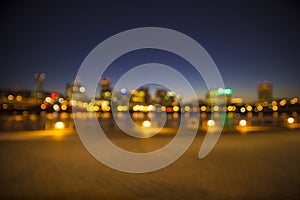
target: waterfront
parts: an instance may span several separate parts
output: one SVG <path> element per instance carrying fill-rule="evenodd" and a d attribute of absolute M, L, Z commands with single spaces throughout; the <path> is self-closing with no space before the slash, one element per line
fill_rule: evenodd
<path fill-rule="evenodd" d="M 11 131 L 43 130 L 50 130 L 54 129 L 55 122 L 61 121 L 65 124 L 65 128 L 74 129 L 74 122 L 73 120 L 74 114 L 68 113 L 51 113 L 31 114 L 27 112 L 6 115 L 0 115 L 0 132 Z M 247 121 L 247 127 L 254 127 L 285 128 L 292 127 L 288 123 L 287 119 L 291 117 L 294 119 L 293 124 L 297 125 L 300 121 L 299 116 L 296 112 L 292 113 L 279 113 L 281 114 L 276 113 L 249 113 L 245 114 L 227 113 L 224 122 L 224 130 L 230 129 L 231 130 L 239 127 L 239 122 L 243 119 Z M 176 128 L 181 124 L 184 128 L 195 127 L 199 121 L 199 130 L 206 130 L 208 120 L 211 119 L 211 115 L 204 113 L 200 113 L 200 120 L 198 120 L 198 116 L 193 113 L 172 113 L 165 115 L 166 121 L 164 124 L 159 122 L 162 118 L 160 113 L 152 113 L 152 126 L 163 126 L 167 128 Z M 84 112 L 82 113 L 76 113 L 77 118 L 81 118 L 83 120 L 88 120 L 96 116 L 104 129 L 118 129 L 118 127 L 115 123 L 115 119 L 122 121 L 126 124 L 131 117 L 136 123 L 138 123 L 149 118 L 149 114 L 141 113 L 132 113 L 130 116 L 118 111 L 114 116 L 110 113 L 94 113 Z"/>

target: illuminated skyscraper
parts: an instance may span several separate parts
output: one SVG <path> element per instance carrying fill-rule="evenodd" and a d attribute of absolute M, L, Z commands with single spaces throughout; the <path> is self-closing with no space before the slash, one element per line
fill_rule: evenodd
<path fill-rule="evenodd" d="M 74 82 L 75 83 L 67 83 L 66 90 L 66 96 L 67 100 L 75 100 L 86 101 L 87 99 L 87 97 L 85 93 L 85 89 L 81 84 L 79 76 L 78 78 L 77 76 Z"/>
<path fill-rule="evenodd" d="M 264 82 L 258 84 L 258 96 L 259 102 L 271 102 L 273 99 L 273 88 L 272 83 L 264 81 Z"/>

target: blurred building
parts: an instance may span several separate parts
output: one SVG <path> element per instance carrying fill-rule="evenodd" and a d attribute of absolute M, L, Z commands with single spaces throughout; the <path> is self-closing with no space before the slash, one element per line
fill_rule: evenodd
<path fill-rule="evenodd" d="M 258 90 L 258 98 L 259 102 L 271 102 L 273 99 L 273 88 L 272 83 L 265 81 L 263 82 L 258 84 L 257 88 Z"/>
<path fill-rule="evenodd" d="M 244 103 L 242 98 L 232 98 L 231 101 L 232 104 L 241 105 Z"/>
<path fill-rule="evenodd" d="M 87 101 L 88 98 L 85 92 L 85 87 L 82 86 L 80 80 L 81 79 L 77 77 L 74 82 L 75 83 L 67 83 L 66 90 L 66 98 L 68 101 L 72 100 L 76 100 Z"/>
<path fill-rule="evenodd" d="M 34 76 L 36 81 L 35 86 L 32 91 L 31 94 L 32 98 L 41 99 L 45 98 L 44 97 L 43 90 L 43 83 L 46 77 L 46 74 L 42 73 L 36 73 Z"/>
<path fill-rule="evenodd" d="M 146 87 L 141 88 L 136 90 L 133 90 L 131 95 L 130 102 L 130 103 L 134 105 L 136 104 L 147 105 L 151 103 L 151 99 L 149 93 L 149 89 Z"/>
<path fill-rule="evenodd" d="M 0 93 L 0 102 L 1 108 L 0 106 L 0 111 L 39 111 L 40 106 L 43 102 L 43 98 L 50 94 L 49 93 L 41 92 L 42 91 L 39 92 L 40 98 L 38 98 L 34 97 L 32 91 L 28 90 L 20 90 L 16 91 L 8 90 L 1 90 Z"/>
<path fill-rule="evenodd" d="M 125 88 L 123 88 L 119 91 L 115 90 L 114 91 L 112 95 L 112 102 L 116 105 L 127 105 L 127 107 L 130 101 L 131 95 L 129 91 Z"/>
<path fill-rule="evenodd" d="M 173 92 L 168 91 L 164 89 L 157 89 L 155 92 L 155 96 L 154 103 L 156 104 L 160 104 L 162 106 L 171 106 L 175 100 L 175 93 Z"/>
<path fill-rule="evenodd" d="M 228 88 L 219 88 L 217 89 L 212 89 L 208 91 L 206 101 L 208 105 L 213 104 L 218 104 L 216 105 L 224 104 L 224 100 L 226 104 L 231 104 L 232 93 L 232 89 Z"/>
<path fill-rule="evenodd" d="M 106 77 L 108 78 L 101 78 L 100 81 L 101 88 L 100 91 L 100 98 L 107 101 L 111 101 L 112 91 L 111 93 L 110 84 L 110 78 Z"/>

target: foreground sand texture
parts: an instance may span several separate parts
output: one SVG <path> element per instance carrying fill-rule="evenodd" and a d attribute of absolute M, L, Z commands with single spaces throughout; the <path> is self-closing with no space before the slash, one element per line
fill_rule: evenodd
<path fill-rule="evenodd" d="M 93 158 L 83 146 L 76 133 L 67 134 L 59 137 L 49 136 L 32 136 L 25 139 L 20 139 L 12 137 L 0 137 L 0 184 L 0 199 L 7 199 L 300 199 L 300 130 L 294 130 L 243 135 L 236 133 L 229 133 L 223 134 L 212 152 L 206 158 L 201 160 L 197 158 L 198 153 L 204 134 L 197 136 L 188 151 L 178 161 L 163 169 L 155 172 L 143 174 L 132 174 L 124 173 L 108 168 Z M 163 145 L 170 140 L 172 136 L 159 136 L 137 143 L 126 137 L 113 137 L 112 140 L 123 145 L 125 148 L 143 151 Z"/>

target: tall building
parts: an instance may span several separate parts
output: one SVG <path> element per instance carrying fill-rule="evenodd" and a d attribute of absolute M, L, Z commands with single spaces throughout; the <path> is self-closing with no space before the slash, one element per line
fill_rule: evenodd
<path fill-rule="evenodd" d="M 100 81 L 101 88 L 100 95 L 101 99 L 104 100 L 110 101 L 111 100 L 112 92 L 111 94 L 110 83 L 110 78 L 101 78 Z"/>
<path fill-rule="evenodd" d="M 231 103 L 232 93 L 232 89 L 228 88 L 219 88 L 217 89 L 212 89 L 208 91 L 206 101 L 208 105 L 213 104 L 224 104 L 224 100 L 226 103 L 226 104 L 230 104 Z"/>
<path fill-rule="evenodd" d="M 273 99 L 273 88 L 272 83 L 265 81 L 261 83 L 259 83 L 257 88 L 258 90 L 258 98 L 259 102 L 271 102 Z"/>
<path fill-rule="evenodd" d="M 46 74 L 42 73 L 36 73 L 34 76 L 36 81 L 35 86 L 31 93 L 31 96 L 34 98 L 44 98 L 43 93 L 43 83 L 46 77 Z"/>
<path fill-rule="evenodd" d="M 81 84 L 80 79 L 81 78 L 77 77 L 74 82 L 75 83 L 67 83 L 66 90 L 66 96 L 67 100 L 75 100 L 86 101 L 88 99 L 86 93 L 85 94 L 85 89 Z"/>
<path fill-rule="evenodd" d="M 42 90 L 43 81 L 45 80 L 46 76 L 44 73 L 36 73 L 35 76 L 36 81 L 35 90 L 34 88 L 35 92 L 41 92 Z"/>

